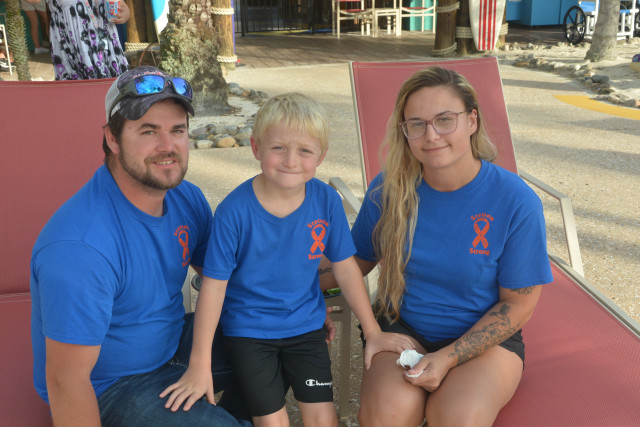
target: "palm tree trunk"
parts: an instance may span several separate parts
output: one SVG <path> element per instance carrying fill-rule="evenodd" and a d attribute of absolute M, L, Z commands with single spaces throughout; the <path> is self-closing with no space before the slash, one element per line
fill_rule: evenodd
<path fill-rule="evenodd" d="M 9 49 L 13 55 L 16 66 L 18 76 L 18 80 L 27 81 L 31 80 L 28 63 L 29 53 L 27 49 L 25 28 L 21 13 L 20 0 L 6 0 L 7 25 L 7 29 L 9 45 Z"/>
<path fill-rule="evenodd" d="M 617 56 L 616 48 L 617 44 L 617 39 L 618 25 L 620 17 L 620 0 L 600 0 L 598 15 L 592 38 L 591 46 L 587 52 L 585 58 L 595 62 L 605 60 L 615 60 Z"/>

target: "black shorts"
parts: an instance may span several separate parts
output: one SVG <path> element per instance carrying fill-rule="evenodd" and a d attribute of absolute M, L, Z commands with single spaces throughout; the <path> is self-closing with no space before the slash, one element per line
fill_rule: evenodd
<path fill-rule="evenodd" d="M 383 316 L 378 316 L 377 320 L 380 327 L 383 332 L 388 332 L 404 334 L 416 339 L 429 353 L 434 352 L 439 350 L 456 341 L 459 338 L 455 338 L 439 341 L 428 341 L 403 320 L 401 318 L 392 324 Z M 525 347 L 520 329 L 500 344 L 500 346 L 514 353 L 521 358 L 524 367 L 525 353 Z M 361 331 L 361 337 L 364 346 L 364 337 Z"/>
<path fill-rule="evenodd" d="M 276 412 L 285 406 L 285 396 L 290 386 L 297 401 L 306 403 L 333 402 L 333 392 L 331 370 L 331 362 L 326 341 L 326 329 L 324 328 L 294 337 L 282 339 L 260 339 L 237 337 L 225 337 L 225 349 L 231 360 L 232 366 L 240 385 L 251 416 L 263 416 Z"/>

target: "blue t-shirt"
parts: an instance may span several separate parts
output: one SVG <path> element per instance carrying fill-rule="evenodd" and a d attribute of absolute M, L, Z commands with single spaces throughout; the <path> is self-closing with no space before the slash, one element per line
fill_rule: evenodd
<path fill-rule="evenodd" d="M 347 259 L 355 252 L 342 202 L 337 192 L 315 178 L 306 183 L 305 199 L 299 208 L 284 218 L 276 217 L 265 210 L 255 196 L 250 178 L 232 192 L 217 206 L 203 271 L 205 276 L 228 281 L 220 322 L 225 336 L 276 339 L 296 336 L 321 328 L 326 316 L 325 304 L 319 287 L 318 266 L 322 255 L 335 262 Z"/>
<path fill-rule="evenodd" d="M 400 309 L 400 316 L 427 340 L 434 341 L 460 337 L 474 325 L 499 299 L 499 288 L 519 288 L 548 283 L 553 280 L 546 248 L 546 231 L 541 201 L 533 191 L 516 175 L 496 165 L 483 161 L 480 172 L 471 182 L 456 191 L 440 192 L 430 188 L 424 179 L 418 189 L 419 200 L 418 217 L 410 260 L 405 271 L 406 286 Z M 352 230 L 358 257 L 371 261 L 376 261 L 372 240 L 373 228 L 380 218 L 379 200 L 381 192 L 374 189 L 383 181 L 379 174 L 372 182 Z"/>
<path fill-rule="evenodd" d="M 101 166 L 90 181 L 58 210 L 43 229 L 34 247 L 31 260 L 32 340 L 34 359 L 34 380 L 37 391 L 44 400 L 48 401 L 45 377 L 45 337 L 61 342 L 89 346 L 101 345 L 99 359 L 90 375 L 97 397 L 120 377 L 151 371 L 167 362 L 177 349 L 182 330 L 184 312 L 181 289 L 190 264 L 202 265 L 212 221 L 211 210 L 201 191 L 186 181 L 165 194 L 163 217 L 153 217 L 139 210 L 125 198 L 106 167 Z"/>

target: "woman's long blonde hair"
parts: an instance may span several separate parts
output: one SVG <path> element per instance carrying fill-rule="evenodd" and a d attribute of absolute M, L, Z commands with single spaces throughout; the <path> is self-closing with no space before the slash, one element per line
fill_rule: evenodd
<path fill-rule="evenodd" d="M 380 263 L 378 290 L 376 305 L 377 315 L 383 315 L 395 322 L 398 318 L 405 286 L 404 272 L 411 254 L 415 229 L 417 221 L 419 200 L 417 189 L 421 183 L 423 175 L 421 163 L 414 157 L 399 124 L 405 120 L 404 111 L 407 100 L 414 93 L 422 88 L 442 86 L 448 87 L 461 99 L 465 106 L 465 111 L 477 110 L 477 130 L 471 137 L 472 154 L 475 158 L 490 161 L 495 159 L 497 151 L 487 135 L 477 100 L 477 94 L 466 78 L 454 71 L 435 66 L 431 66 L 417 72 L 404 82 L 398 94 L 393 113 L 389 121 L 383 147 L 387 152 L 382 184 L 371 191 L 381 191 L 380 203 L 381 217 L 373 232 L 373 238 L 376 255 Z"/>

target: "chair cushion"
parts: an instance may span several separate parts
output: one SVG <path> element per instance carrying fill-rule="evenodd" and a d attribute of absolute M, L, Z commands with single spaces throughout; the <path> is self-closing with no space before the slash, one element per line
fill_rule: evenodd
<path fill-rule="evenodd" d="M 52 425 L 48 406 L 37 394 L 33 385 L 33 360 L 31 348 L 30 321 L 31 298 L 27 292 L 18 294 L 0 295 L 0 339 L 3 349 L 0 367 L 0 412 L 2 420 L 1 424 L 5 426 L 38 427 L 44 427 Z"/>

